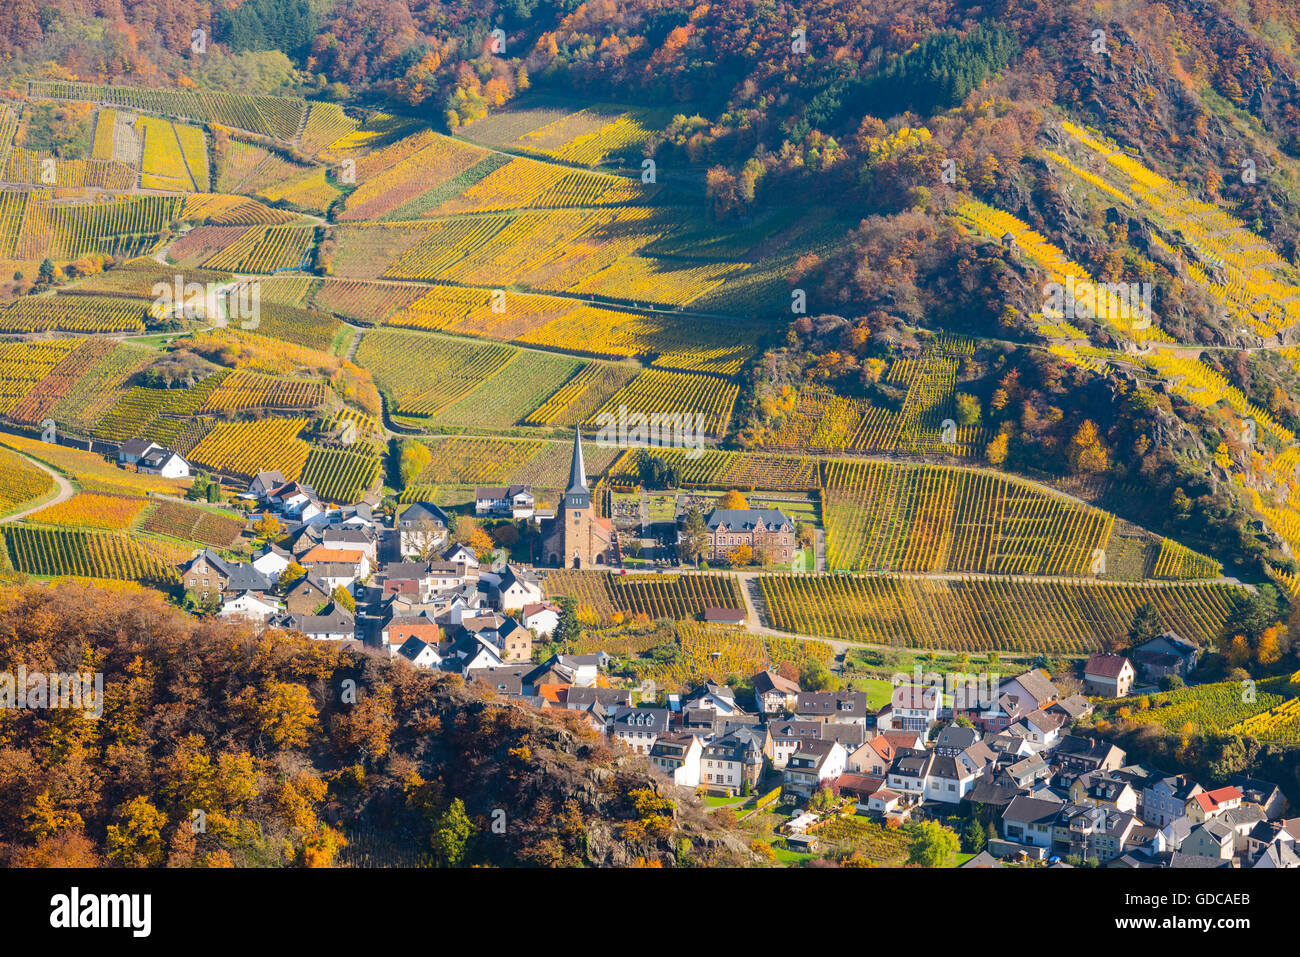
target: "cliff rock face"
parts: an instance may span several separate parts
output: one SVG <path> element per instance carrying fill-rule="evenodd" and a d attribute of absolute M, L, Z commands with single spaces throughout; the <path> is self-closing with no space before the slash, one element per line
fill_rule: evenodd
<path fill-rule="evenodd" d="M 0 865 L 257 866 L 499 865 L 592 866 L 743 864 L 749 856 L 741 840 L 711 823 L 688 795 L 650 774 L 644 760 L 604 740 L 576 713 L 534 710 L 450 675 L 420 672 L 403 663 L 278 632 L 255 635 L 245 627 L 191 618 L 152 594 L 125 594 L 65 584 L 0 589 L 0 672 L 83 672 L 103 675 L 103 715 L 93 721 L 70 709 L 0 709 Z M 196 834 L 190 823 L 201 810 L 206 826 Z"/>

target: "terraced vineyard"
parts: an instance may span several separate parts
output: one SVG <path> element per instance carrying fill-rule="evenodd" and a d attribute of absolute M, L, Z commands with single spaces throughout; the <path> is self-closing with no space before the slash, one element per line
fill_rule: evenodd
<path fill-rule="evenodd" d="M 125 535 L 75 530 L 53 529 L 11 524 L 2 530 L 11 566 L 22 573 L 46 577 L 72 576 L 89 578 L 134 580 L 159 585 L 172 585 L 180 581 L 172 565 L 160 559 L 138 541 Z"/>
<path fill-rule="evenodd" d="M 81 492 L 62 502 L 45 507 L 29 515 L 26 520 L 31 523 L 72 527 L 84 527 L 109 530 L 124 530 L 134 523 L 148 502 L 142 498 L 92 492 Z"/>
<path fill-rule="evenodd" d="M 363 494 L 374 486 L 380 474 L 382 463 L 374 448 L 366 444 L 353 447 L 328 448 L 312 447 L 302 470 L 301 481 L 312 486 L 324 501 L 351 504 L 360 500 Z"/>
<path fill-rule="evenodd" d="M 570 596 L 581 606 L 587 607 L 604 622 L 611 622 L 616 612 L 629 616 L 645 614 L 652 619 L 692 620 L 700 618 L 705 607 L 744 608 L 737 581 L 733 576 L 713 574 L 665 575 L 618 575 L 597 571 L 561 570 L 548 572 L 546 583 L 548 594 Z"/>
<path fill-rule="evenodd" d="M 879 644 L 961 651 L 1001 651 L 1076 655 L 1097 650 L 1110 636 L 1126 632 L 1137 607 L 1150 600 L 1167 626 L 1200 643 L 1212 641 L 1237 603 L 1240 589 L 1212 584 L 1154 585 L 1005 578 L 930 578 L 895 575 L 857 576 L 763 575 L 759 579 L 770 623 L 779 630 Z"/>
<path fill-rule="evenodd" d="M 54 481 L 48 473 L 8 449 L 0 448 L 0 517 L 8 515 L 52 493 L 55 489 Z"/>
<path fill-rule="evenodd" d="M 193 542 L 221 549 L 230 547 L 240 535 L 243 529 L 243 523 L 233 515 L 220 513 L 201 507 L 164 499 L 156 504 L 146 516 L 140 526 L 142 532 Z"/>

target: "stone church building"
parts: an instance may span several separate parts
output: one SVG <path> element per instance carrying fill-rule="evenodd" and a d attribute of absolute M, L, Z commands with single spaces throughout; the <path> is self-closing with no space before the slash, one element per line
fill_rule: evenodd
<path fill-rule="evenodd" d="M 575 431 L 569 482 L 555 519 L 543 527 L 542 556 L 547 565 L 571 568 L 586 568 L 611 565 L 617 557 L 617 539 L 611 520 L 598 517 L 592 503 L 586 477 L 579 432 Z"/>

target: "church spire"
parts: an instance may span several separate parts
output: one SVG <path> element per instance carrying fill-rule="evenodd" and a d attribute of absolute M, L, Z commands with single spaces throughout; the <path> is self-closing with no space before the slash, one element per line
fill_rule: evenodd
<path fill-rule="evenodd" d="M 566 496 L 575 495 L 584 495 L 589 494 L 581 445 L 580 429 L 575 429 L 575 435 L 568 488 L 566 490 Z"/>

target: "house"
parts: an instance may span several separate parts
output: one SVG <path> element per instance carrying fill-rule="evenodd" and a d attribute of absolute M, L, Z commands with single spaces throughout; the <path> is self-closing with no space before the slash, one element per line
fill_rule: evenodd
<path fill-rule="evenodd" d="M 816 835 L 804 833 L 794 833 L 785 835 L 784 841 L 786 849 L 797 853 L 814 854 L 821 850 L 820 840 Z"/>
<path fill-rule="evenodd" d="M 800 720 L 816 721 L 824 723 L 851 723 L 865 726 L 867 722 L 866 693 L 851 691 L 836 691 L 834 692 L 798 692 L 795 705 L 795 714 Z"/>
<path fill-rule="evenodd" d="M 506 487 L 481 487 L 475 489 L 475 514 L 481 516 L 508 516 L 514 520 L 532 518 L 535 511 L 535 500 L 531 485 L 513 485 Z"/>
<path fill-rule="evenodd" d="M 118 455 L 118 463 L 132 465 L 138 464 L 149 452 L 163 448 L 155 442 L 144 439 L 128 439 L 119 446 Z"/>
<path fill-rule="evenodd" d="M 561 613 L 558 606 L 544 601 L 526 603 L 522 608 L 520 613 L 522 625 L 541 638 L 546 638 L 553 634 L 559 623 Z"/>
<path fill-rule="evenodd" d="M 703 609 L 703 622 L 710 624 L 719 624 L 737 627 L 743 627 L 746 619 L 746 613 L 742 609 L 725 607 L 708 606 Z"/>
<path fill-rule="evenodd" d="M 924 800 L 927 782 L 934 756 L 929 751 L 900 751 L 887 775 L 887 786 L 919 803 Z"/>
<path fill-rule="evenodd" d="M 352 640 L 356 639 L 355 619 L 351 612 L 335 602 L 331 602 L 320 614 L 286 614 L 272 620 L 272 624 L 287 630 L 298 631 L 306 637 L 319 640 Z"/>
<path fill-rule="evenodd" d="M 1069 785 L 1069 795 L 1072 803 L 1088 806 L 1104 806 L 1116 811 L 1136 813 L 1139 803 L 1139 793 L 1126 781 L 1107 771 L 1097 771 L 1080 775 Z"/>
<path fill-rule="evenodd" d="M 1017 796 L 1026 793 L 1020 788 L 1007 782 L 1002 782 L 986 776 L 977 780 L 963 798 L 963 801 L 988 807 L 1000 814 Z"/>
<path fill-rule="evenodd" d="M 231 564 L 223 559 L 211 549 L 203 549 L 188 562 L 180 566 L 181 579 L 185 588 L 192 591 L 218 594 L 225 591 L 229 577 Z"/>
<path fill-rule="evenodd" d="M 405 659 L 416 667 L 426 669 L 438 669 L 442 663 L 442 659 L 438 652 L 437 644 L 428 642 L 413 636 L 406 639 L 397 650 L 396 655 Z"/>
<path fill-rule="evenodd" d="M 378 547 L 375 535 L 371 530 L 362 527 L 329 524 L 322 528 L 319 542 L 324 548 L 345 551 L 362 551 L 371 569 L 378 564 Z"/>
<path fill-rule="evenodd" d="M 932 754 L 924 790 L 925 800 L 954 804 L 958 804 L 974 787 L 982 768 L 978 770 L 955 756 L 938 754 Z"/>
<path fill-rule="evenodd" d="M 741 711 L 736 701 L 734 692 L 729 687 L 707 680 L 690 692 L 682 701 L 683 708 L 694 709 L 706 709 L 721 715 L 733 715 Z"/>
<path fill-rule="evenodd" d="M 675 785 L 694 788 L 700 784 L 701 760 L 704 749 L 699 737 L 691 734 L 663 734 L 657 738 L 650 751 L 650 765 L 670 777 Z"/>
<path fill-rule="evenodd" d="M 1294 845 L 1278 841 L 1265 847 L 1256 858 L 1252 867 L 1261 868 L 1284 869 L 1300 869 L 1300 856 L 1295 849 Z"/>
<path fill-rule="evenodd" d="M 1135 646 L 1132 653 L 1132 660 L 1140 675 L 1147 681 L 1156 682 L 1165 676 L 1175 675 L 1186 679 L 1199 663 L 1201 648 L 1172 631 L 1168 631 Z"/>
<path fill-rule="evenodd" d="M 191 468 L 188 462 L 181 456 L 170 449 L 155 447 L 137 461 L 136 468 L 138 472 L 158 475 L 165 478 L 182 478 L 191 476 Z"/>
<path fill-rule="evenodd" d="M 819 722 L 790 720 L 781 721 L 769 722 L 768 729 L 772 744 L 772 764 L 774 768 L 784 768 L 790 756 L 798 750 L 802 740 L 816 740 L 821 737 L 820 730 L 824 725 Z"/>
<path fill-rule="evenodd" d="M 917 732 L 925 735 L 931 726 L 937 722 L 941 699 L 938 688 L 907 685 L 899 685 L 893 689 L 891 700 L 891 713 L 889 721 L 889 728 Z"/>
<path fill-rule="evenodd" d="M 451 522 L 448 516 L 439 506 L 430 502 L 413 502 L 401 512 L 397 522 L 399 533 L 399 549 L 402 556 L 429 559 L 446 545 Z"/>
<path fill-rule="evenodd" d="M 800 742 L 799 748 L 787 759 L 783 781 L 783 790 L 801 797 L 809 797 L 826 782 L 835 780 L 845 772 L 847 752 L 838 742 L 818 739 L 807 739 Z"/>
<path fill-rule="evenodd" d="M 1136 849 L 1140 845 L 1132 839 L 1139 822 L 1135 815 L 1125 812 L 1118 812 L 1103 806 L 1070 804 L 1062 807 L 1052 829 L 1054 841 L 1064 849 L 1065 853 L 1107 861 L 1118 858 L 1128 850 Z"/>
<path fill-rule="evenodd" d="M 317 576 L 308 571 L 308 574 L 289 587 L 285 592 L 284 602 L 288 614 L 299 615 L 311 614 L 331 600 L 333 589 Z"/>
<path fill-rule="evenodd" d="M 544 597 L 540 582 L 533 576 L 516 569 L 513 565 L 507 565 L 493 583 L 490 576 L 484 576 L 489 584 L 495 607 L 501 610 L 512 610 L 517 611 L 525 605 L 540 602 Z"/>
<path fill-rule="evenodd" d="M 273 581 L 266 575 L 261 572 L 251 563 L 228 563 L 224 592 L 228 594 L 248 591 L 259 594 L 263 594 L 273 591 Z"/>
<path fill-rule="evenodd" d="M 1110 698 L 1120 698 L 1128 695 L 1136 677 L 1136 673 L 1131 662 L 1126 657 L 1111 654 L 1093 653 L 1084 668 L 1083 676 L 1085 687 L 1090 694 Z"/>
<path fill-rule="evenodd" d="M 447 649 L 443 657 L 442 670 L 447 671 L 458 672 L 468 678 L 471 671 L 495 668 L 505 664 L 501 651 L 490 638 L 482 634 L 467 631 L 457 638 Z"/>
<path fill-rule="evenodd" d="M 725 560 L 741 546 L 748 546 L 754 555 L 762 559 L 765 564 L 788 563 L 793 559 L 797 546 L 793 521 L 776 508 L 727 510 L 714 508 L 705 518 L 708 540 L 706 555 L 710 560 Z"/>
<path fill-rule="evenodd" d="M 286 480 L 280 471 L 271 470 L 257 472 L 248 488 L 247 495 L 259 501 L 266 501 L 273 490 L 286 484 Z"/>
<path fill-rule="evenodd" d="M 874 776 L 885 776 L 897 756 L 896 750 L 885 735 L 876 735 L 851 751 L 845 765 L 849 772 Z"/>
<path fill-rule="evenodd" d="M 1116 770 L 1124 765 L 1126 758 L 1124 750 L 1103 740 L 1092 738 L 1083 738 L 1068 734 L 1062 736 L 1053 753 L 1053 760 L 1062 774 L 1071 778 L 1079 774 L 1100 770 Z"/>
<path fill-rule="evenodd" d="M 1180 849 L 1181 853 L 1226 860 L 1233 858 L 1236 836 L 1233 830 L 1220 820 L 1210 819 L 1193 827 L 1189 836 L 1184 840 Z"/>
<path fill-rule="evenodd" d="M 701 785 L 712 791 L 734 796 L 756 785 L 761 775 L 765 759 L 771 757 L 771 740 L 764 729 L 744 727 L 734 729 L 708 743 L 704 748 Z"/>
<path fill-rule="evenodd" d="M 256 621 L 266 621 L 281 611 L 278 604 L 252 591 L 242 591 L 227 599 L 222 605 L 219 612 L 221 617 L 246 619 Z"/>
<path fill-rule="evenodd" d="M 454 543 L 440 553 L 442 562 L 462 564 L 472 570 L 478 570 L 480 564 L 476 554 L 464 544 Z"/>
<path fill-rule="evenodd" d="M 331 547 L 322 543 L 300 557 L 299 564 L 306 568 L 314 570 L 323 578 L 328 577 L 318 570 L 323 565 L 348 567 L 346 572 L 335 570 L 331 576 L 347 580 L 334 583 L 348 585 L 358 579 L 368 577 L 372 568 L 371 558 L 364 548 L 343 548 Z"/>
<path fill-rule="evenodd" d="M 507 617 L 504 622 L 496 631 L 496 643 L 502 654 L 502 660 L 506 663 L 518 663 L 529 662 L 532 656 L 533 640 L 532 633 L 513 618 Z"/>
<path fill-rule="evenodd" d="M 887 816 L 895 813 L 900 809 L 900 805 L 903 795 L 892 789 L 886 787 L 878 790 L 868 798 L 868 811 L 882 816 Z"/>
<path fill-rule="evenodd" d="M 877 776 L 860 775 L 846 772 L 839 777 L 835 784 L 837 791 L 843 796 L 849 797 L 856 801 L 858 811 L 864 812 L 869 810 L 869 798 L 885 786 L 884 778 Z"/>
<path fill-rule="evenodd" d="M 281 574 L 294 559 L 288 551 L 278 546 L 268 542 L 255 552 L 251 563 L 252 567 L 273 583 L 277 581 Z"/>
<path fill-rule="evenodd" d="M 1260 806 L 1267 820 L 1274 820 L 1281 817 L 1286 812 L 1287 802 L 1279 787 L 1273 783 L 1250 778 L 1242 775 L 1230 777 L 1228 784 L 1242 790 L 1243 802 Z"/>
<path fill-rule="evenodd" d="M 620 741 L 639 754 L 649 754 L 659 736 L 669 731 L 670 713 L 666 708 L 619 708 L 608 725 L 610 735 Z"/>
<path fill-rule="evenodd" d="M 1053 828 L 1063 807 L 1063 802 L 1043 799 L 1039 797 L 1018 796 L 1011 801 L 1003 812 L 1000 821 L 1000 832 L 1006 840 L 1031 846 L 1049 848 L 1053 841 Z"/>
<path fill-rule="evenodd" d="M 1189 820 L 1195 825 L 1210 820 L 1233 808 L 1240 807 L 1244 796 L 1241 790 L 1233 786 L 1226 786 L 1213 790 L 1195 794 L 1186 804 Z"/>
<path fill-rule="evenodd" d="M 1037 710 L 1026 715 L 1009 728 L 1007 732 L 1025 738 L 1036 751 L 1050 750 L 1056 747 L 1060 739 L 1063 727 L 1068 719 L 1063 712 L 1052 710 Z"/>
<path fill-rule="evenodd" d="M 975 729 L 955 724 L 947 726 L 940 731 L 934 742 L 934 751 L 939 754 L 955 756 L 965 751 L 979 741 L 980 735 Z"/>
<path fill-rule="evenodd" d="M 1017 699 L 1019 705 L 1026 713 L 1045 708 L 1059 700 L 1059 691 L 1042 669 L 1033 669 L 1000 684 L 998 693 L 999 699 L 1005 694 Z"/>
<path fill-rule="evenodd" d="M 610 657 L 602 652 L 588 655 L 554 655 L 546 662 L 536 667 L 524 677 L 525 690 L 543 683 L 556 683 L 586 687 L 594 687 L 597 682 L 600 668 L 608 668 Z"/>
<path fill-rule="evenodd" d="M 567 690 L 565 705 L 570 710 L 583 710 L 598 702 L 607 709 L 623 708 L 632 708 L 631 691 L 627 689 L 621 689 L 571 686 Z"/>
<path fill-rule="evenodd" d="M 1186 817 L 1188 803 L 1197 795 L 1205 791 L 1200 784 L 1183 775 L 1163 775 L 1151 779 L 1142 790 L 1143 819 L 1148 823 L 1165 829 L 1172 821 Z"/>
<path fill-rule="evenodd" d="M 757 710 L 762 714 L 777 714 L 796 708 L 800 688 L 797 682 L 786 678 L 769 670 L 765 670 L 754 675 L 751 681 L 754 691 Z"/>
<path fill-rule="evenodd" d="M 399 614 L 391 610 L 379 627 L 380 646 L 389 648 L 390 653 L 396 653 L 408 640 L 417 639 L 436 648 L 441 642 L 443 633 L 442 629 L 427 612 L 410 615 Z"/>
<path fill-rule="evenodd" d="M 323 524 L 326 520 L 326 512 L 313 488 L 300 482 L 289 482 L 272 490 L 267 497 L 269 503 L 278 508 L 286 515 L 306 524 L 316 523 Z"/>

